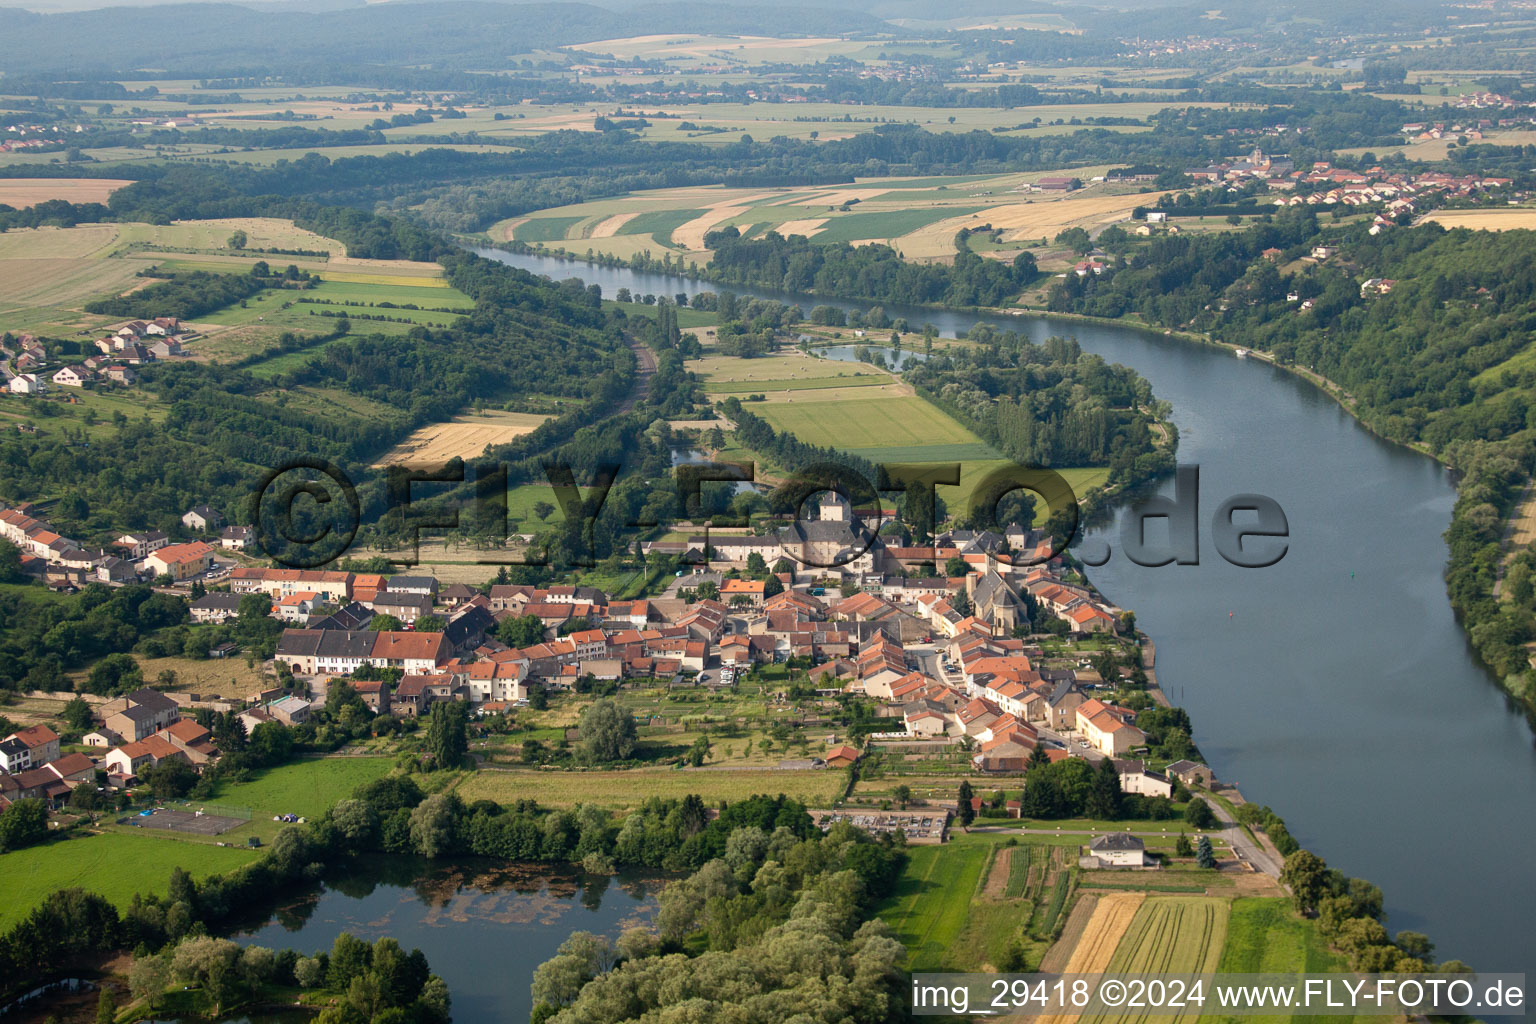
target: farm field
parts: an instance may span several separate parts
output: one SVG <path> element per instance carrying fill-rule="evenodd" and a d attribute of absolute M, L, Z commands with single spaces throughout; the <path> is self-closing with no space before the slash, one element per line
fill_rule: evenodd
<path fill-rule="evenodd" d="M 1043 198 L 985 208 L 969 215 L 940 220 L 897 239 L 898 248 L 906 258 L 923 259 L 954 255 L 953 236 L 963 227 L 989 224 L 995 229 L 1002 229 L 1004 241 L 1022 241 L 1039 238 L 1051 238 L 1070 227 L 1083 227 L 1091 231 L 1127 219 L 1136 207 L 1153 205 L 1162 193 L 1100 194 L 1055 198 Z"/>
<path fill-rule="evenodd" d="M 1466 228 L 1474 230 L 1500 231 L 1523 229 L 1536 229 L 1536 208 L 1528 207 L 1513 208 L 1445 211 L 1430 214 L 1426 219 L 1447 228 Z"/>
<path fill-rule="evenodd" d="M 447 422 L 427 425 L 418 429 L 380 460 L 378 466 L 399 465 L 414 468 L 439 467 L 455 458 L 468 460 L 479 456 L 488 448 L 509 443 L 518 437 L 531 432 L 549 418 L 542 415 L 495 411 L 460 415 Z"/>
<path fill-rule="evenodd" d="M 235 230 L 246 232 L 245 250 L 270 249 L 302 250 L 344 255 L 346 250 L 340 242 L 298 227 L 290 221 L 274 218 L 243 217 L 187 221 L 177 221 L 164 225 L 129 223 L 117 225 L 119 241 L 124 243 L 159 246 L 175 249 L 218 249 L 237 255 L 239 251 L 227 249 L 229 238 Z M 250 258 L 262 258 L 261 254 L 252 252 Z M 269 263 L 282 258 L 270 256 Z"/>
<path fill-rule="evenodd" d="M 236 869 L 261 855 L 257 852 L 235 847 L 219 847 L 210 843 L 187 841 L 161 833 L 147 833 L 135 830 L 89 835 L 40 844 L 0 855 L 0 870 L 4 871 L 6 899 L 0 901 L 0 929 L 8 929 L 48 894 L 62 888 L 83 887 L 99 894 L 126 910 L 135 892 L 165 894 L 173 868 L 179 866 L 198 879 Z"/>
<path fill-rule="evenodd" d="M 738 800 L 759 794 L 791 796 L 815 807 L 827 804 L 840 792 L 847 779 L 842 772 L 827 770 L 726 769 L 714 770 L 637 769 L 626 771 L 482 771 L 466 776 L 455 790 L 467 803 L 483 798 L 511 804 L 520 799 L 533 799 L 546 806 L 564 807 L 586 802 L 609 808 L 634 807 L 651 797 L 678 798 L 695 792 L 710 806 L 722 800 Z"/>
<path fill-rule="evenodd" d="M 1214 971 L 1225 942 L 1229 904 L 1225 900 L 1200 896 L 1173 896 L 1151 895 L 1142 903 L 1106 968 L 1112 973 L 1206 973 Z"/>
<path fill-rule="evenodd" d="M 704 240 L 708 232 L 733 226 L 749 237 L 760 237 L 771 230 L 786 235 L 801 234 L 820 242 L 885 242 L 912 259 L 953 256 L 953 235 L 962 227 L 989 223 L 1005 232 L 1004 241 L 1013 242 L 1053 236 L 1070 225 L 1094 228 L 1127 219 L 1134 207 L 1154 202 L 1157 194 L 1131 192 L 1098 184 L 1069 195 L 1034 193 L 1027 188 L 1044 173 L 1014 174 L 983 177 L 864 179 L 839 187 L 753 189 L 697 186 L 638 193 L 547 210 L 503 221 L 488 230 L 493 239 L 510 239 L 583 253 L 588 250 L 626 258 L 642 251 L 670 251 L 707 257 Z M 1084 167 L 1069 172 L 1085 181 L 1104 168 Z"/>
<path fill-rule="evenodd" d="M 62 200 L 74 203 L 105 203 L 113 191 L 133 183 L 127 179 L 87 178 L 0 178 L 0 204 L 19 209 L 50 200 Z"/>
<path fill-rule="evenodd" d="M 1067 973 L 1101 973 L 1107 968 L 1145 899 L 1140 892 L 1082 896 L 1073 909 L 1064 931 L 1062 941 L 1052 948 L 1040 969 Z M 1067 946 L 1069 936 L 1073 944 Z"/>
<path fill-rule="evenodd" d="M 754 411 L 777 429 L 790 431 L 806 443 L 849 450 L 881 449 L 893 446 L 924 446 L 958 444 L 981 444 L 980 439 L 937 407 L 916 396 L 880 397 L 876 401 L 823 401 L 815 399 L 757 406 Z"/>
<path fill-rule="evenodd" d="M 891 376 L 872 367 L 817 357 L 798 352 L 786 352 L 780 354 L 751 358 L 727 356 L 710 356 L 688 363 L 687 368 L 704 378 L 706 392 L 719 394 L 801 390 L 835 386 L 841 387 L 891 383 Z"/>

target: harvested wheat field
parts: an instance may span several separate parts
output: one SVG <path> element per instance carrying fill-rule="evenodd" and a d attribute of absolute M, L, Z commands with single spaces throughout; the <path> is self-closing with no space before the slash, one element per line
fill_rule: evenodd
<path fill-rule="evenodd" d="M 787 238 L 793 235 L 802 235 L 808 237 L 812 237 L 820 231 L 827 222 L 826 218 L 787 221 L 770 228 L 770 230 L 776 231 L 782 236 Z"/>
<path fill-rule="evenodd" d="M 13 178 L 0 180 L 0 203 L 19 209 L 49 200 L 59 199 L 73 203 L 106 202 L 111 193 L 134 182 L 126 179 L 82 178 Z"/>
<path fill-rule="evenodd" d="M 1145 893 L 1108 893 L 1099 897 L 1077 943 L 1066 963 L 1065 974 L 1101 973 L 1107 968 L 1120 942 L 1146 898 Z"/>
<path fill-rule="evenodd" d="M 685 223 L 673 231 L 672 236 L 674 243 L 691 251 L 704 251 L 704 236 L 717 225 L 748 212 L 752 204 L 772 197 L 775 193 L 763 193 L 748 196 L 732 198 L 712 205 L 700 216 Z"/>
<path fill-rule="evenodd" d="M 1431 214 L 1426 220 L 1435 222 L 1446 228 L 1466 228 L 1477 230 L 1499 231 L 1522 229 L 1536 229 L 1536 208 L 1516 208 L 1450 211 Z"/>
<path fill-rule="evenodd" d="M 895 245 L 904 256 L 915 259 L 954 256 L 954 235 L 962 228 L 989 224 L 995 229 L 1003 229 L 1005 240 L 1013 240 L 1046 237 L 1053 238 L 1068 227 L 1083 227 L 1091 231 L 1127 219 L 1136 206 L 1154 206 L 1161 193 L 1097 195 L 1065 199 L 1043 199 L 1033 202 L 1004 204 L 972 214 L 938 221 L 898 238 Z"/>
<path fill-rule="evenodd" d="M 638 216 L 642 211 L 637 211 L 615 214 L 604 219 L 593 227 L 589 236 L 595 239 L 608 238 L 618 234 L 620 229 L 631 220 Z"/>
<path fill-rule="evenodd" d="M 378 466 L 400 465 L 409 468 L 426 468 L 440 466 L 455 458 L 470 459 L 480 456 L 487 448 L 507 443 L 534 430 L 549 417 L 543 415 L 502 412 L 467 414 L 446 422 L 427 425 L 416 431 L 381 460 Z"/>

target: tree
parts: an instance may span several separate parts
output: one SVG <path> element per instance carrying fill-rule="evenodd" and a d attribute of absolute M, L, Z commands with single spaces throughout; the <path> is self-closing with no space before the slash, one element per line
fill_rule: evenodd
<path fill-rule="evenodd" d="M 1215 827 L 1218 823 L 1216 816 L 1203 798 L 1197 796 L 1191 798 L 1186 807 L 1184 818 L 1186 822 L 1196 829 L 1206 829 Z"/>
<path fill-rule="evenodd" d="M 974 819 L 975 813 L 973 805 L 973 792 L 969 780 L 961 782 L 959 789 L 957 801 L 957 819 L 963 828 L 968 827 Z"/>
<path fill-rule="evenodd" d="M 687 756 L 689 764 L 695 767 L 701 767 L 709 755 L 711 745 L 706 735 L 700 735 L 691 746 Z"/>
<path fill-rule="evenodd" d="M 0 852 L 5 852 L 35 843 L 45 836 L 47 829 L 47 810 L 43 801 L 36 799 L 22 799 L 16 801 L 0 814 Z"/>
<path fill-rule="evenodd" d="M 1198 866 L 1204 869 L 1214 869 L 1217 865 L 1209 836 L 1201 834 L 1197 846 L 1197 860 Z"/>
<path fill-rule="evenodd" d="M 1176 844 L 1176 855 L 1183 857 L 1194 856 L 1194 848 L 1185 832 L 1181 831 L 1178 836 Z"/>
<path fill-rule="evenodd" d="M 22 569 L 19 549 L 14 544 L 0 538 L 0 583 L 10 584 L 25 583 L 28 578 Z"/>
<path fill-rule="evenodd" d="M 764 598 L 766 599 L 777 595 L 783 593 L 784 589 L 782 581 L 775 575 L 769 575 L 764 582 Z"/>
<path fill-rule="evenodd" d="M 497 638 L 509 647 L 520 648 L 531 646 L 543 641 L 545 628 L 541 620 L 535 615 L 526 615 L 518 617 L 508 617 L 498 624 L 496 630 Z"/>
<path fill-rule="evenodd" d="M 143 777 L 158 800 L 183 798 L 197 784 L 198 778 L 197 772 L 184 757 L 165 757 L 159 764 L 143 773 Z"/>
<path fill-rule="evenodd" d="M 910 786 L 902 784 L 897 786 L 893 793 L 893 795 L 903 810 L 907 809 L 912 797 L 912 792 Z"/>
<path fill-rule="evenodd" d="M 961 556 L 956 555 L 949 558 L 945 564 L 945 576 L 952 578 L 965 577 L 970 571 L 969 563 Z"/>
<path fill-rule="evenodd" d="M 373 616 L 369 623 L 368 628 L 374 631 L 400 631 L 405 624 L 399 618 L 393 615 L 380 613 Z"/>
<path fill-rule="evenodd" d="M 1320 900 L 1328 892 L 1326 863 L 1309 851 L 1301 849 L 1285 858 L 1280 881 L 1290 889 L 1297 909 L 1305 913 L 1314 910 Z"/>
<path fill-rule="evenodd" d="M 1121 790 L 1118 771 L 1111 758 L 1104 758 L 1099 763 L 1089 791 L 1085 811 L 1088 817 L 1103 820 L 1112 820 L 1120 814 Z"/>
<path fill-rule="evenodd" d="M 420 617 L 413 623 L 415 631 L 420 632 L 438 633 L 443 632 L 447 623 L 442 617 L 435 615 L 425 615 Z"/>
<path fill-rule="evenodd" d="M 248 239 L 247 233 L 242 230 L 237 229 L 229 236 L 227 244 L 230 249 L 238 250 L 242 249 L 246 246 Z"/>
<path fill-rule="evenodd" d="M 636 730 L 633 717 L 614 700 L 599 700 L 585 710 L 581 718 L 578 729 L 578 752 L 583 762 L 595 764 L 628 759 L 636 747 Z"/>
<path fill-rule="evenodd" d="M 434 758 L 435 766 L 440 769 L 455 769 L 464 765 L 467 759 L 467 739 L 468 705 L 462 701 L 440 701 L 433 704 L 430 714 L 426 739 L 427 748 Z"/>
<path fill-rule="evenodd" d="M 90 705 L 81 696 L 77 695 L 69 701 L 59 715 L 71 729 L 83 732 L 89 729 L 93 724 L 93 718 Z"/>
<path fill-rule="evenodd" d="M 544 500 L 541 500 L 534 503 L 532 510 L 535 516 L 541 521 L 546 521 L 549 517 L 556 509 L 552 503 Z"/>
<path fill-rule="evenodd" d="M 111 988 L 103 983 L 99 992 L 96 1016 L 96 1024 L 114 1024 L 116 1016 L 116 1002 Z"/>
<path fill-rule="evenodd" d="M 135 957 L 129 971 L 129 991 L 135 999 L 144 1000 L 151 1011 L 170 984 L 171 974 L 169 961 L 163 954 L 150 956 Z"/>

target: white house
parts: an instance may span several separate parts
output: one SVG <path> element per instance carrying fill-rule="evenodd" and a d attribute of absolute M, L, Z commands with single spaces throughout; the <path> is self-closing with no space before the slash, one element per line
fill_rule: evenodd
<path fill-rule="evenodd" d="M 10 392 L 15 394 L 36 395 L 43 394 L 46 388 L 37 374 L 23 373 L 17 375 L 10 380 L 9 385 Z"/>
<path fill-rule="evenodd" d="M 84 367 L 67 366 L 57 371 L 51 378 L 54 383 L 61 386 L 82 387 L 95 375 Z"/>
<path fill-rule="evenodd" d="M 1112 833 L 1093 839 L 1089 845 L 1090 855 L 1096 859 L 1101 867 L 1144 867 L 1147 863 L 1144 841 L 1127 833 Z"/>

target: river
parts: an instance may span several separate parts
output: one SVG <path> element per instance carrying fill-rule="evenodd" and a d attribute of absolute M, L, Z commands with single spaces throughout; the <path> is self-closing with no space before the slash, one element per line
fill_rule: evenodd
<path fill-rule="evenodd" d="M 1460 958 L 1482 971 L 1536 971 L 1536 895 L 1518 851 L 1536 848 L 1536 816 L 1520 794 L 1536 792 L 1536 753 L 1529 725 L 1475 658 L 1449 607 L 1442 576 L 1455 483 L 1439 463 L 1375 437 L 1313 386 L 1259 359 L 1115 325 L 1012 316 L 987 318 L 886 304 L 886 312 L 952 336 L 981 320 L 1033 337 L 1075 336 L 1085 349 L 1136 369 L 1173 408 L 1180 435 L 1180 463 L 1200 466 L 1201 564 L 1143 569 L 1121 555 L 1118 530 L 1127 512 L 1085 537 L 1085 550 L 1109 544 L 1111 559 L 1091 575 L 1107 596 L 1129 610 L 1157 644 L 1159 680 L 1172 700 L 1190 710 L 1198 744 L 1221 779 L 1240 784 L 1247 799 L 1274 807 L 1301 843 L 1350 875 L 1368 879 L 1385 890 L 1388 929 L 1426 932 L 1442 958 Z M 1268 495 L 1285 510 L 1291 534 L 1287 556 L 1270 569 L 1240 569 L 1225 562 L 1211 544 L 1210 516 L 1225 498 L 1245 491 Z M 481 255 L 558 279 L 579 277 L 611 296 L 621 287 L 662 295 L 720 289 L 711 283 L 484 249 Z M 855 309 L 867 304 L 733 288 L 739 294 Z"/>

